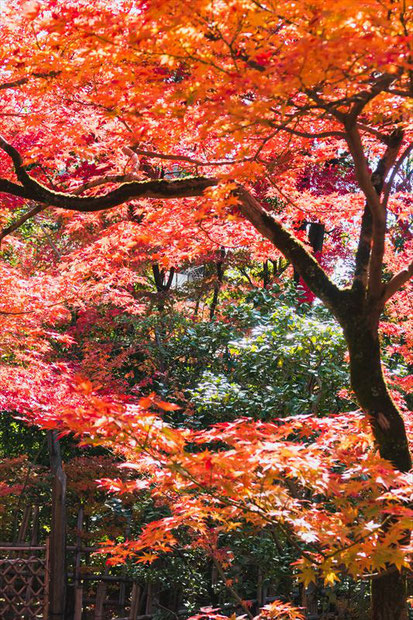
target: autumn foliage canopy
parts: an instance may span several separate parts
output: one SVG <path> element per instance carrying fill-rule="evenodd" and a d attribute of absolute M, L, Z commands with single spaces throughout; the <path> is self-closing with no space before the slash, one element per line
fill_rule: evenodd
<path fill-rule="evenodd" d="M 345 574 L 357 578 L 390 570 L 402 576 L 412 555 L 406 532 L 412 522 L 409 434 L 412 422 L 402 392 L 408 392 L 412 376 L 394 377 L 380 362 L 384 350 L 411 365 L 412 330 L 408 280 L 412 275 L 411 190 L 413 62 L 412 11 L 404 2 L 263 1 L 247 0 L 117 0 L 45 0 L 26 2 L 9 0 L 1 7 L 0 214 L 2 231 L 0 314 L 1 326 L 0 404 L 42 427 L 76 434 L 83 442 L 115 451 L 128 475 L 99 481 L 114 494 L 149 493 L 156 503 L 168 506 L 168 516 L 146 524 L 139 538 L 120 545 L 109 541 L 103 546 L 112 563 L 131 559 L 148 563 L 185 545 L 203 549 L 223 571 L 233 559 L 220 540 L 229 532 L 247 527 L 285 537 L 301 556 L 291 569 L 306 586 L 320 578 L 331 586 Z M 181 409 L 141 384 L 136 390 L 119 370 L 130 352 L 88 342 L 76 358 L 81 335 L 98 321 L 91 308 L 106 308 L 108 323 L 120 315 L 145 317 L 149 298 L 135 293 L 145 282 L 145 270 L 153 267 L 158 294 L 155 311 L 163 314 L 168 277 L 185 267 L 218 260 L 222 248 L 245 261 L 283 261 L 295 268 L 310 295 L 325 304 L 342 328 L 348 349 L 353 403 L 352 411 L 333 414 L 275 417 L 270 421 L 242 418 L 200 430 L 174 424 L 173 415 Z M 321 223 L 326 231 L 322 253 L 315 256 L 306 236 L 308 223 Z M 264 617 L 285 617 L 281 605 L 262 611 Z M 30 241 L 30 226 L 46 231 L 44 240 Z"/>

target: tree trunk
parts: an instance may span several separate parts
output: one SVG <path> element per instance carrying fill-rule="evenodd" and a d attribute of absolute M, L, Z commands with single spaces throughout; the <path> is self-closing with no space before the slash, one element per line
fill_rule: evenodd
<path fill-rule="evenodd" d="M 372 620 L 408 620 L 408 613 L 406 603 L 406 587 L 405 580 L 398 570 L 393 571 L 395 572 L 385 573 L 372 580 L 372 586 L 371 590 L 372 598 Z"/>
<path fill-rule="evenodd" d="M 405 472 L 411 469 L 411 458 L 403 419 L 388 390 L 382 370 L 379 338 L 377 328 L 370 327 L 367 317 L 355 316 L 345 325 L 344 330 L 349 349 L 350 359 L 351 384 L 360 405 L 369 418 L 376 444 L 382 457 L 388 460 L 400 471 Z M 372 581 L 372 620 L 407 620 L 406 591 L 405 577 L 394 567 L 387 567 L 387 570 Z"/>
<path fill-rule="evenodd" d="M 175 272 L 175 267 L 170 268 L 168 276 L 164 270 L 159 268 L 159 264 L 155 263 L 152 266 L 152 270 L 154 278 L 154 281 L 157 293 L 157 303 L 158 311 L 163 315 L 165 308 L 165 301 L 168 293 L 172 285 Z"/>
<path fill-rule="evenodd" d="M 391 462 L 399 471 L 406 472 L 410 470 L 412 463 L 403 419 L 388 390 L 382 371 L 379 337 L 376 328 L 371 328 L 365 317 L 356 316 L 343 328 L 349 349 L 350 359 L 351 384 L 361 408 L 368 415 L 372 428 L 375 440 L 381 456 Z"/>
<path fill-rule="evenodd" d="M 216 279 L 214 284 L 214 288 L 213 297 L 210 307 L 210 314 L 209 318 L 211 322 L 215 316 L 215 312 L 218 304 L 219 293 L 223 282 L 224 272 L 224 267 L 225 249 L 221 247 L 220 254 L 220 260 L 216 262 Z"/>

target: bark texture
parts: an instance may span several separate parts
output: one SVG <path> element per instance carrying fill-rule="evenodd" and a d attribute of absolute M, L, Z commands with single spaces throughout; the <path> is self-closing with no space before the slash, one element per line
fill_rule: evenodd
<path fill-rule="evenodd" d="M 398 570 L 393 572 L 386 573 L 372 581 L 372 620 L 408 620 L 408 613 L 405 601 L 406 591 L 405 584 L 405 580 Z"/>
<path fill-rule="evenodd" d="M 382 457 L 388 460 L 400 471 L 405 472 L 410 470 L 412 463 L 403 419 L 388 390 L 383 374 L 381 363 L 380 345 L 377 330 L 371 330 L 366 323 L 366 319 L 362 316 L 355 317 L 343 327 L 350 355 L 350 364 L 351 384 L 360 406 L 369 418 L 377 446 Z"/>
<path fill-rule="evenodd" d="M 410 470 L 412 463 L 403 419 L 388 390 L 382 371 L 379 336 L 377 330 L 370 327 L 366 317 L 354 315 L 345 321 L 344 331 L 350 355 L 351 384 L 361 407 L 370 420 L 375 441 L 382 457 L 388 460 L 400 471 L 406 472 Z M 406 600 L 406 578 L 395 566 L 391 566 L 372 581 L 371 596 L 371 620 L 407 620 L 408 616 Z M 386 526 L 391 528 L 391 522 Z"/>

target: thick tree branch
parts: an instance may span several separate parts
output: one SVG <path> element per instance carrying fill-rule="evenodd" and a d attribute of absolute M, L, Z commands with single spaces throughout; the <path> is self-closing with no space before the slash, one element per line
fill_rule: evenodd
<path fill-rule="evenodd" d="M 364 296 L 367 287 L 368 277 L 368 268 L 371 250 L 372 228 L 372 218 L 371 211 L 366 203 L 364 209 L 361 224 L 358 246 L 357 248 L 355 262 L 355 267 L 352 285 L 352 290 Z"/>
<path fill-rule="evenodd" d="M 115 207 L 135 198 L 153 198 L 166 199 L 201 196 L 206 188 L 214 186 L 219 182 L 216 178 L 196 177 L 188 177 L 181 179 L 166 180 L 162 179 L 143 181 L 135 181 L 124 183 L 117 188 L 103 195 L 92 197 L 80 197 L 75 194 L 59 192 L 48 188 L 41 183 L 30 177 L 25 168 L 20 153 L 2 137 L 0 137 L 0 146 L 12 159 L 17 177 L 21 183 L 21 186 L 6 180 L 0 180 L 0 191 L 30 199 L 55 207 L 82 212 L 95 212 Z"/>
<path fill-rule="evenodd" d="M 367 229 L 366 224 L 368 224 L 370 218 L 366 217 L 364 223 L 365 223 L 364 230 L 361 231 L 364 237 L 361 241 L 362 247 L 366 242 L 370 243 L 367 237 L 371 236 L 371 249 L 369 253 L 365 248 L 358 254 L 358 259 L 365 261 L 366 254 L 370 254 L 369 259 L 367 281 L 366 283 L 365 265 L 359 264 L 358 269 L 359 276 L 363 279 L 358 281 L 367 284 L 369 297 L 376 299 L 380 297 L 382 290 L 382 264 L 385 246 L 386 220 L 386 215 L 385 210 L 381 204 L 379 194 L 371 176 L 368 167 L 360 137 L 357 129 L 354 125 L 347 127 L 347 142 L 354 162 L 355 172 L 359 185 L 365 196 L 371 216 L 371 232 Z"/>
<path fill-rule="evenodd" d="M 183 179 L 140 181 L 125 183 L 119 187 L 103 195 L 95 197 L 79 197 L 74 194 L 57 192 L 49 189 L 35 181 L 34 186 L 29 189 L 24 188 L 9 182 L 0 183 L 0 191 L 39 202 L 47 206 L 52 206 L 68 210 L 83 212 L 97 212 L 113 208 L 134 199 L 141 198 L 150 198 L 167 199 L 202 196 L 205 189 L 217 185 L 217 179 L 202 177 L 188 177 Z M 13 226 L 13 230 L 17 229 L 23 222 L 19 220 Z M 24 216 L 24 222 L 35 213 L 30 212 Z M 1 238 L 13 231 L 8 229 L 8 233 L 3 232 Z"/>
<path fill-rule="evenodd" d="M 382 74 L 373 83 L 370 89 L 367 89 L 356 94 L 353 99 L 355 100 L 349 114 L 349 122 L 354 123 L 366 105 L 379 94 L 388 88 L 395 80 L 397 76 L 389 74 Z"/>
<path fill-rule="evenodd" d="M 25 168 L 20 153 L 0 135 L 0 146 L 11 158 L 18 178 L 22 187 L 7 181 L 2 182 L 7 192 L 16 195 L 31 199 L 55 207 L 83 212 L 95 212 L 111 208 L 123 204 L 129 200 L 139 198 L 157 198 L 164 199 L 201 196 L 206 188 L 214 186 L 218 183 L 217 178 L 195 177 L 187 177 L 182 179 L 164 180 L 133 181 L 121 184 L 119 187 L 103 195 L 94 197 L 80 197 L 74 194 L 55 191 L 46 187 L 41 183 L 30 177 Z M 0 191 L 3 191 L 0 183 Z"/>
<path fill-rule="evenodd" d="M 369 264 L 368 283 L 368 301 L 373 305 L 377 304 L 383 292 L 382 275 L 382 270 L 385 248 L 387 212 L 385 204 L 381 202 L 381 209 L 384 214 L 384 223 L 373 214 L 373 229 L 371 255 Z M 384 155 L 380 160 L 372 180 L 378 196 L 381 194 L 387 174 L 394 164 L 396 160 L 403 138 L 403 131 L 397 129 L 391 134 L 388 146 Z M 378 310 L 382 311 L 382 305 Z"/>
<path fill-rule="evenodd" d="M 13 163 L 16 175 L 21 184 L 27 189 L 31 189 L 36 182 L 29 176 L 24 166 L 22 157 L 18 150 L 8 143 L 4 137 L 0 135 L 0 148 L 9 155 Z"/>
<path fill-rule="evenodd" d="M 408 266 L 393 276 L 390 280 L 386 285 L 384 290 L 383 299 L 383 304 L 387 301 L 406 283 L 413 277 L 413 260 Z"/>
<path fill-rule="evenodd" d="M 25 77 L 26 78 L 22 78 L 9 82 L 7 82 L 0 84 L 0 90 L 4 90 L 9 89 L 16 88 L 22 85 L 23 85 L 29 81 L 29 78 Z"/>
<path fill-rule="evenodd" d="M 258 201 L 244 188 L 239 188 L 237 194 L 240 200 L 240 211 L 244 216 L 259 232 L 273 243 L 277 248 L 294 266 L 310 289 L 329 307 L 336 316 L 339 312 L 342 301 L 343 293 L 329 278 L 317 261 L 306 249 L 303 244 L 292 235 L 262 207 Z"/>
<path fill-rule="evenodd" d="M 355 268 L 352 289 L 362 294 L 365 292 L 368 282 L 368 275 L 373 229 L 373 215 L 367 203 L 364 209 L 361 226 L 358 246 L 356 255 Z M 398 153 L 403 136 L 402 132 L 396 130 L 391 135 L 387 136 L 385 141 L 387 148 L 383 156 L 379 161 L 375 170 L 371 177 L 371 181 L 379 198 L 383 189 L 386 176 L 393 165 Z M 381 271 L 382 255 L 380 258 L 380 281 L 381 279 Z"/>
<path fill-rule="evenodd" d="M 24 187 L 5 179 L 0 178 L 0 193 L 2 193 L 19 197 L 27 199 L 32 199 L 32 192 Z"/>
<path fill-rule="evenodd" d="M 413 149 L 413 141 L 405 149 L 395 164 L 388 182 L 385 184 L 385 188 L 383 196 L 383 203 L 386 208 L 390 194 L 393 184 L 398 172 L 400 169 L 403 163 L 409 156 Z"/>
<path fill-rule="evenodd" d="M 378 194 L 381 194 L 388 173 L 395 164 L 401 145 L 405 133 L 400 129 L 395 129 L 389 136 L 387 142 L 387 148 L 382 158 L 381 158 L 373 175 L 372 180 Z M 409 148 L 404 152 L 408 154 Z M 396 166 L 400 166 L 399 165 L 400 159 Z M 405 154 L 401 155 L 404 159 Z"/>
<path fill-rule="evenodd" d="M 25 84 L 29 82 L 33 78 L 50 78 L 57 77 L 60 73 L 60 71 L 52 71 L 47 73 L 34 73 L 30 76 L 18 79 L 13 81 L 0 84 L 0 90 L 16 88 Z"/>
<path fill-rule="evenodd" d="M 205 189 L 217 185 L 217 179 L 204 177 L 185 177 L 187 178 L 170 180 L 160 179 L 145 181 L 136 181 L 122 184 L 117 188 L 103 195 L 92 197 L 80 197 L 75 195 L 52 191 L 37 183 L 34 198 L 41 202 L 64 209 L 85 212 L 97 212 L 115 207 L 137 198 L 153 198 L 166 199 L 202 196 Z"/>
<path fill-rule="evenodd" d="M 347 122 L 347 142 L 354 161 L 355 171 L 359 185 L 366 197 L 367 205 L 371 214 L 371 233 L 368 229 L 369 217 L 364 218 L 359 245 L 358 257 L 359 263 L 356 267 L 357 275 L 356 285 L 361 284 L 365 285 L 365 262 L 368 252 L 365 247 L 369 233 L 371 237 L 371 252 L 369 261 L 367 282 L 369 299 L 374 305 L 381 296 L 383 291 L 382 278 L 382 266 L 385 246 L 386 224 L 386 209 L 379 199 L 385 179 L 397 156 L 403 137 L 403 133 L 396 129 L 390 136 L 388 146 L 384 155 L 381 159 L 374 174 L 370 176 L 360 136 L 356 126 Z"/>
<path fill-rule="evenodd" d="M 385 214 L 382 208 L 379 197 L 373 183 L 359 133 L 355 125 L 348 124 L 346 135 L 346 140 L 354 162 L 356 177 L 360 187 L 366 197 L 368 205 L 374 219 L 385 224 Z"/>

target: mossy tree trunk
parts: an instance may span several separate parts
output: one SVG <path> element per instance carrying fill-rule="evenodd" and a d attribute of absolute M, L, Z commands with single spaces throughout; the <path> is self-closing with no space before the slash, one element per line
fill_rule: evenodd
<path fill-rule="evenodd" d="M 377 326 L 371 326 L 368 316 L 354 315 L 350 318 L 347 318 L 343 327 L 349 350 L 350 358 L 351 385 L 361 407 L 368 417 L 371 425 L 375 441 L 381 456 L 391 462 L 398 471 L 406 472 L 410 470 L 412 463 L 403 419 L 390 394 L 383 375 L 379 337 Z M 407 620 L 408 616 L 406 601 L 406 578 L 395 566 L 388 566 L 385 571 L 372 579 L 371 595 L 372 605 L 372 620 Z"/>
<path fill-rule="evenodd" d="M 377 446 L 382 457 L 392 462 L 395 468 L 403 472 L 409 471 L 411 464 L 411 460 L 403 418 L 392 398 L 383 375 L 379 337 L 377 329 L 369 327 L 366 318 L 362 316 L 357 316 L 344 324 L 344 331 L 349 351 L 350 359 L 351 386 L 361 407 L 368 417 L 370 421 Z"/>

